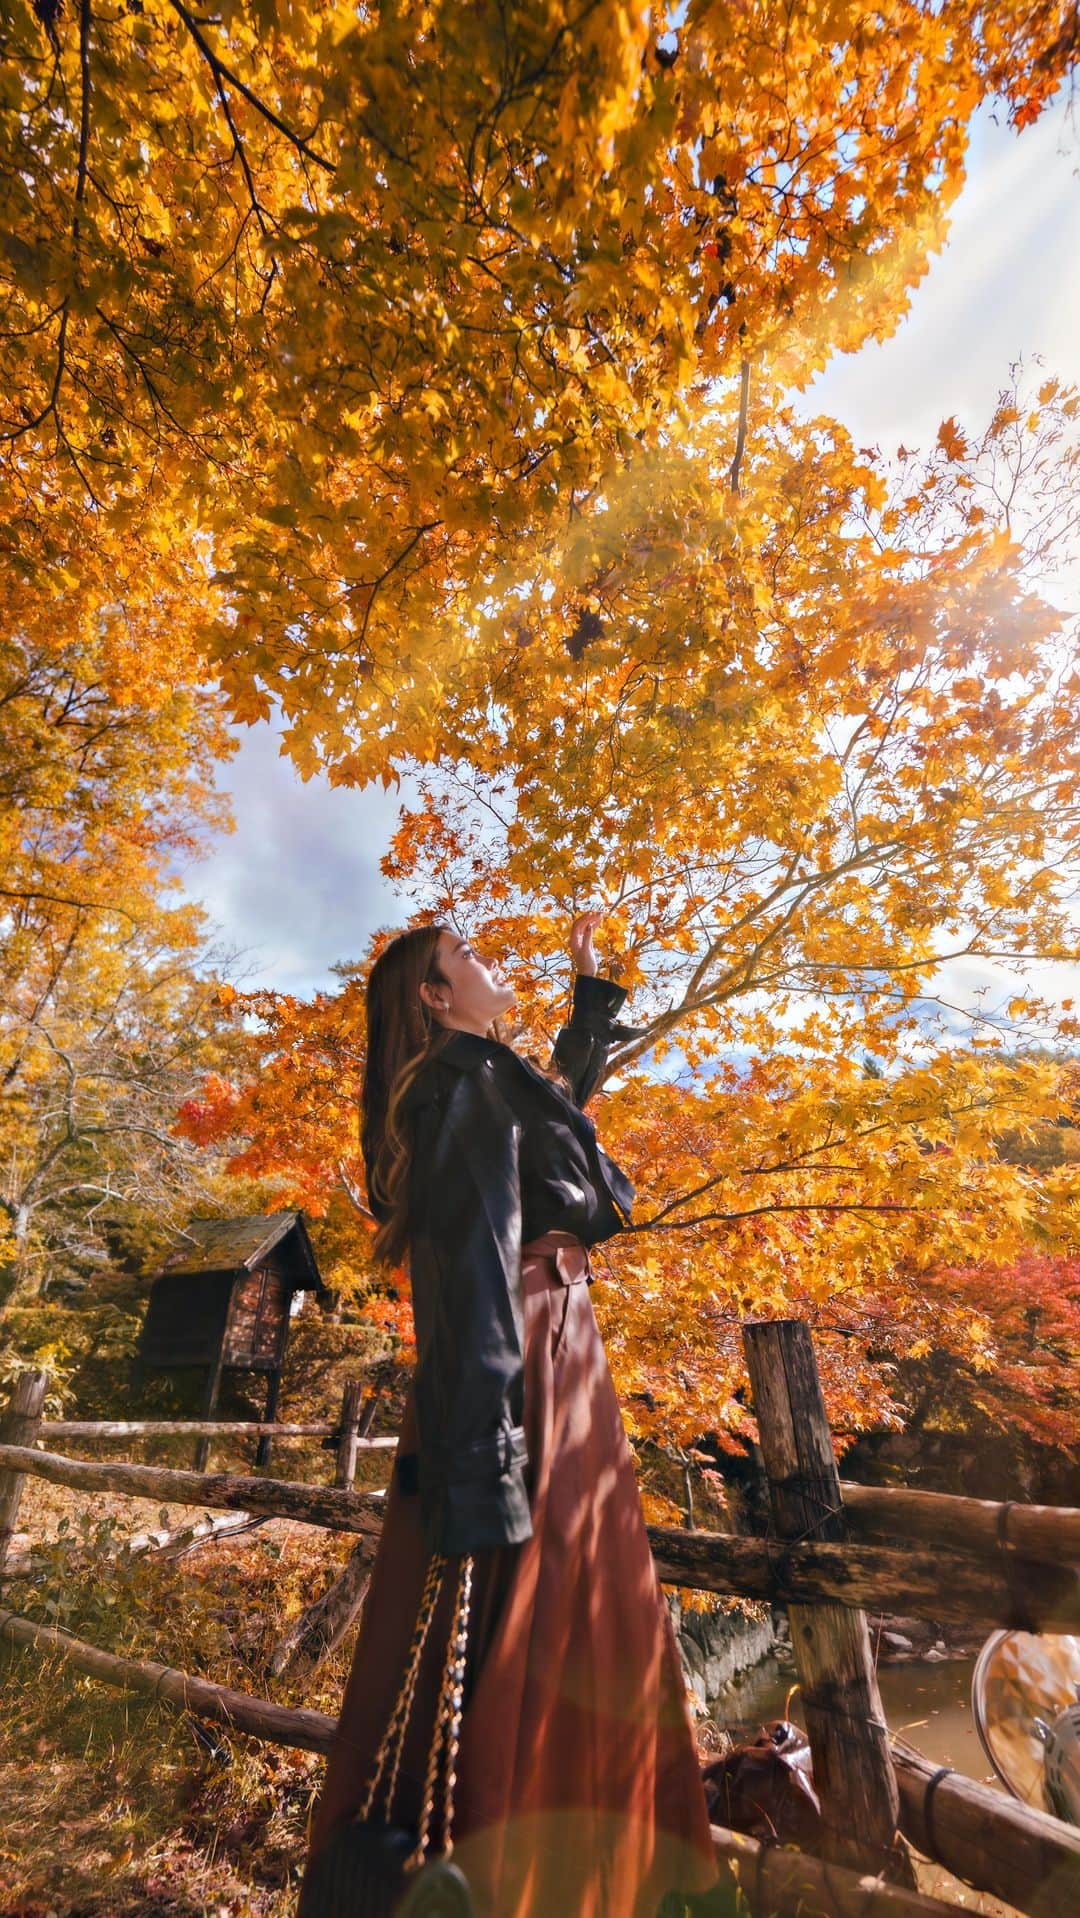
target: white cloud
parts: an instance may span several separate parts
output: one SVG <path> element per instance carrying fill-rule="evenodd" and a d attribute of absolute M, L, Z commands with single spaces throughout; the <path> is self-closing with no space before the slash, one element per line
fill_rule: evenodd
<path fill-rule="evenodd" d="M 279 750 L 280 724 L 272 721 L 234 729 L 241 743 L 237 755 L 220 770 L 218 787 L 228 791 L 236 822 L 235 832 L 215 839 L 204 858 L 179 867 L 186 894 L 202 903 L 225 940 L 244 949 L 237 971 L 246 990 L 266 985 L 309 998 L 318 988 L 337 990 L 341 982 L 328 970 L 333 961 L 363 958 L 371 932 L 382 924 L 406 923 L 408 912 L 378 868 L 396 824 L 401 799 L 416 803 L 415 789 L 403 779 L 401 794 L 377 786 L 362 792 L 333 786 L 320 774 L 304 782 Z"/>
<path fill-rule="evenodd" d="M 968 158 L 968 179 L 954 207 L 947 243 L 913 294 L 909 314 L 889 341 L 865 345 L 857 354 L 837 356 L 795 403 L 804 414 L 826 413 L 846 423 L 859 444 L 878 444 L 887 455 L 900 443 L 928 448 L 942 419 L 955 414 L 977 426 L 987 418 L 1016 358 L 1043 355 L 1047 372 L 1080 382 L 1080 186 L 1076 177 L 1080 144 L 1063 99 L 1020 135 L 982 110 L 976 117 Z"/>

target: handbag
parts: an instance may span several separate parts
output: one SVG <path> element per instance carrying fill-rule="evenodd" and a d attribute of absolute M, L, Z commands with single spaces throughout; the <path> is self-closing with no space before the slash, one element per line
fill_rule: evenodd
<path fill-rule="evenodd" d="M 337 1825 L 306 1871 L 297 1918 L 475 1918 L 475 1908 L 464 1874 L 451 1861 L 453 1804 L 473 1569 L 472 1555 L 460 1557 L 456 1599 L 443 1667 L 433 1739 L 428 1759 L 419 1825 L 392 1821 L 391 1808 L 423 1650 L 430 1629 L 448 1559 L 444 1554 L 431 1554 L 405 1674 L 376 1756 L 373 1775 L 357 1811 Z M 440 1760 L 446 1760 L 443 1787 L 443 1852 L 428 1860 L 429 1832 Z M 384 1819 L 373 1813 L 374 1801 L 385 1772 L 388 1778 Z"/>

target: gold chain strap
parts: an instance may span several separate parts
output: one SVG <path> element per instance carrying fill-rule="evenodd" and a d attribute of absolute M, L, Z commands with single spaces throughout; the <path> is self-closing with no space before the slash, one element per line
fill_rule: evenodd
<path fill-rule="evenodd" d="M 444 1562 L 440 1555 L 433 1555 L 429 1564 L 410 1649 L 409 1660 L 396 1702 L 376 1755 L 374 1775 L 365 1798 L 355 1815 L 363 1820 L 369 1817 L 392 1740 L 396 1738 L 393 1771 L 387 1801 L 388 1812 L 399 1763 L 406 1724 L 411 1706 L 422 1652 L 433 1616 Z"/>
<path fill-rule="evenodd" d="M 454 1617 L 441 1679 L 435 1730 L 429 1756 L 417 1845 L 406 1862 L 405 1870 L 421 1864 L 427 1853 L 435 1784 L 440 1757 L 445 1753 L 447 1761 L 444 1806 L 444 1856 L 452 1855 L 452 1796 L 459 1739 L 473 1564 L 471 1555 L 463 1556 L 460 1564 Z M 364 1799 L 354 1816 L 361 1820 L 368 1819 L 393 1744 L 393 1757 L 386 1795 L 386 1814 L 389 1818 L 400 1765 L 406 1729 L 411 1712 L 423 1650 L 435 1612 L 447 1557 L 435 1552 L 430 1559 L 405 1672 L 395 1705 L 377 1752 L 373 1776 Z"/>
<path fill-rule="evenodd" d="M 459 1569 L 454 1621 L 449 1636 L 438 1705 L 436 1730 L 429 1756 L 417 1846 L 406 1862 L 406 1870 L 422 1863 L 427 1851 L 436 1777 L 441 1755 L 446 1759 L 443 1826 L 443 1855 L 449 1859 L 454 1849 L 451 1831 L 453 1811 L 452 1796 L 455 1783 L 462 1703 L 473 1558 L 465 1555 Z"/>

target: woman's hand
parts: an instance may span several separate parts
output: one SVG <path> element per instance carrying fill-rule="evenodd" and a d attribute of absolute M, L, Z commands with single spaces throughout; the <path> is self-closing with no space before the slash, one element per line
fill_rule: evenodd
<path fill-rule="evenodd" d="M 594 928 L 604 915 L 601 910 L 590 910 L 578 915 L 573 922 L 569 937 L 569 947 L 576 971 L 587 976 L 596 976 L 598 965 L 592 942 Z"/>

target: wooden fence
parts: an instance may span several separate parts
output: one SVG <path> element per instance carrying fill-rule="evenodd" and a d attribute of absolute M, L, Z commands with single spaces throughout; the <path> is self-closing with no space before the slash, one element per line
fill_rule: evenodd
<path fill-rule="evenodd" d="M 748 1324 L 744 1340 L 771 1499 L 772 1533 L 761 1538 L 651 1525 L 648 1530 L 658 1574 L 666 1582 L 786 1604 L 824 1826 L 821 1858 L 770 1848 L 714 1827 L 717 1856 L 736 1858 L 755 1913 L 859 1912 L 862 1918 L 909 1918 L 960 1909 L 917 1893 L 903 1838 L 970 1885 L 1038 1918 L 1080 1912 L 1080 1830 L 930 1762 L 891 1735 L 883 1717 L 866 1613 L 896 1612 L 981 1626 L 1080 1632 L 1080 1511 L 843 1484 L 837 1472 L 809 1331 L 800 1321 Z M 337 1446 L 334 1486 L 71 1457 L 39 1446 L 57 1439 L 266 1432 L 267 1427 L 163 1421 L 43 1421 L 44 1375 L 21 1377 L 0 1430 L 0 1570 L 27 1474 L 89 1493 L 105 1491 L 209 1509 L 285 1518 L 359 1535 L 353 1560 L 315 1607 L 322 1630 L 338 1636 L 362 1600 L 384 1494 L 351 1489 L 359 1448 L 393 1448 L 397 1439 L 361 1436 L 361 1394 L 349 1386 L 338 1425 L 275 1426 L 277 1437 L 334 1436 Z M 318 1713 L 292 1711 L 156 1664 L 121 1659 L 11 1611 L 0 1613 L 0 1636 L 28 1649 L 50 1650 L 103 1682 L 154 1695 L 258 1737 L 311 1750 L 327 1749 L 334 1723 Z"/>

